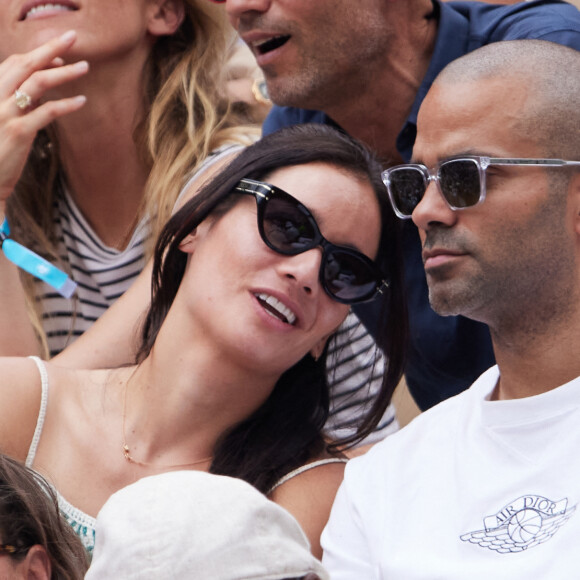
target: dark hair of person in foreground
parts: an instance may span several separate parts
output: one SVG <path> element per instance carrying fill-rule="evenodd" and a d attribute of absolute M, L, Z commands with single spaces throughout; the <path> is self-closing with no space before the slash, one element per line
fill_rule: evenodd
<path fill-rule="evenodd" d="M 87 554 L 78 537 L 60 514 L 56 497 L 51 487 L 39 474 L 12 459 L 0 454 L 0 542 L 6 550 L 1 555 L 12 559 L 16 565 L 27 558 L 31 550 L 41 549 L 46 554 L 49 564 L 44 564 L 44 570 L 50 570 L 50 580 L 79 580 L 83 578 L 88 566 Z"/>

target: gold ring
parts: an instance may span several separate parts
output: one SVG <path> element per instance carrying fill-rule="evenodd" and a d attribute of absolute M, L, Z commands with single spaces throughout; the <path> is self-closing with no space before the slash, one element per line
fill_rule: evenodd
<path fill-rule="evenodd" d="M 17 106 L 22 110 L 27 109 L 32 103 L 32 98 L 25 92 L 20 90 L 16 90 L 14 94 L 15 101 Z"/>

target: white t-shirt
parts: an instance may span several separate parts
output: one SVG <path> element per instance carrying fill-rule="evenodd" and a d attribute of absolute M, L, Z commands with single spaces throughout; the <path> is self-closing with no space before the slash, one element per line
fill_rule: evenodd
<path fill-rule="evenodd" d="M 488 397 L 497 383 L 499 372 L 496 366 L 488 370 L 465 392 L 440 404 L 416 418 L 411 424 L 376 446 L 366 455 L 349 463 L 328 524 L 323 534 L 324 563 L 333 579 L 432 580 L 570 579 L 580 577 L 580 512 L 577 508 L 580 498 L 580 377 L 547 393 L 523 399 L 489 402 Z"/>

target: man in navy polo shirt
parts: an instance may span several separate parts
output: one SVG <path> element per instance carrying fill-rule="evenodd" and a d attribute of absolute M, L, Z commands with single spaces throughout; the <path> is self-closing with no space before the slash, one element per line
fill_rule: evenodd
<path fill-rule="evenodd" d="M 431 0 L 227 0 L 225 6 L 233 25 L 252 50 L 265 76 L 270 97 L 276 105 L 265 122 L 263 131 L 268 134 L 281 126 L 305 122 L 333 123 L 373 148 L 389 164 L 410 160 L 416 133 L 416 119 L 420 104 L 439 71 L 450 62 L 484 45 L 498 41 L 530 38 L 551 41 L 580 50 L 580 12 L 572 5 L 556 0 L 539 0 L 506 6 L 474 2 L 440 2 Z M 459 316 L 438 317 L 429 307 L 419 237 L 413 224 L 406 224 L 405 237 L 408 294 L 411 325 L 411 342 L 406 376 L 409 389 L 420 407 L 425 409 L 465 389 L 482 372 L 494 363 L 489 333 L 484 325 Z M 357 307 L 356 311 L 372 333 L 374 303 Z"/>

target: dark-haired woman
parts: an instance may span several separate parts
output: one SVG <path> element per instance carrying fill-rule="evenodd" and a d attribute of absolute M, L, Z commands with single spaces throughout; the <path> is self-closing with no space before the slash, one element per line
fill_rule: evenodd
<path fill-rule="evenodd" d="M 196 469 L 243 478 L 294 514 L 309 537 L 315 554 L 320 555 L 319 539 L 345 466 L 331 452 L 341 441 L 326 443 L 322 431 L 328 412 L 328 390 L 325 374 L 326 343 L 349 313 L 349 305 L 386 293 L 384 335 L 379 342 L 389 361 L 381 392 L 362 420 L 357 435 L 364 438 L 380 418 L 402 373 L 406 320 L 402 288 L 397 224 L 386 199 L 376 162 L 361 146 L 326 126 L 305 126 L 282 130 L 243 151 L 233 162 L 172 217 L 156 245 L 152 304 L 144 325 L 142 345 L 136 366 L 107 370 L 79 371 L 27 359 L 0 360 L 0 447 L 48 476 L 59 493 L 62 510 L 91 547 L 94 517 L 111 493 L 144 476 L 175 469 Z"/>
<path fill-rule="evenodd" d="M 27 580 L 33 578 L 37 580 L 82 580 L 88 566 L 86 553 L 79 539 L 73 532 L 59 512 L 56 496 L 46 481 L 39 475 L 22 464 L 0 454 L 0 578 L 14 580 Z"/>

